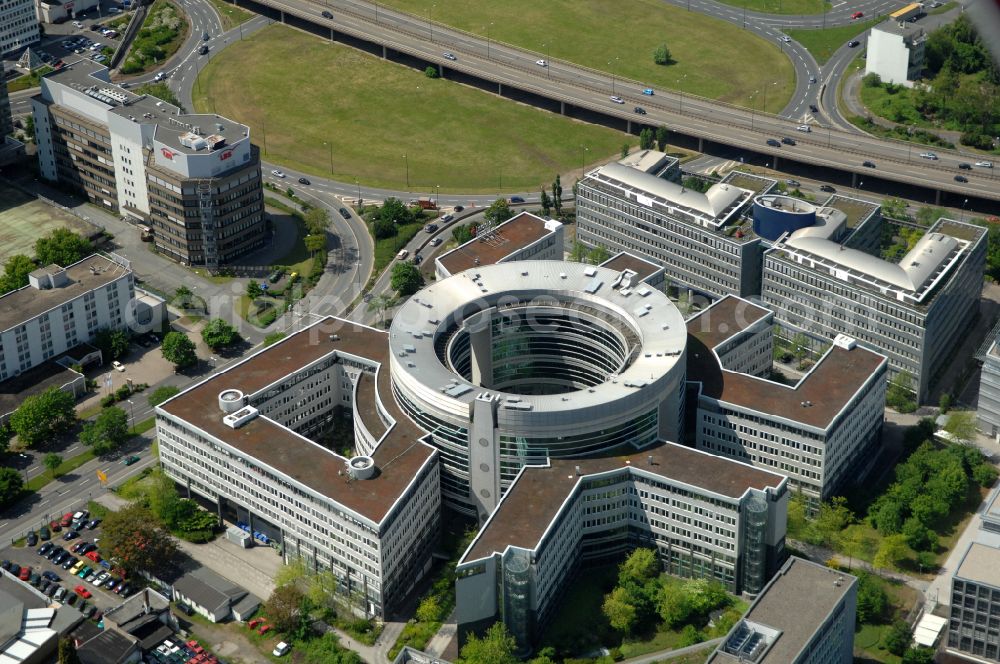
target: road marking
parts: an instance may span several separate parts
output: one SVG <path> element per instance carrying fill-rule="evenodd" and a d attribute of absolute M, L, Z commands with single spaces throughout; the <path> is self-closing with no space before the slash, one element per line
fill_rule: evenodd
<path fill-rule="evenodd" d="M 65 491 L 57 493 L 58 496 L 61 496 L 66 494 L 70 492 L 72 490 L 70 489 L 66 489 Z"/>

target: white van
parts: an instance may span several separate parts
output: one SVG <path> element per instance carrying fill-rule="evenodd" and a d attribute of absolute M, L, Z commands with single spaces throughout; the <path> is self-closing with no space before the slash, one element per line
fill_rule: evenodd
<path fill-rule="evenodd" d="M 410 252 L 406 249 L 402 249 L 397 253 L 396 258 L 398 260 L 402 260 L 406 259 Z"/>

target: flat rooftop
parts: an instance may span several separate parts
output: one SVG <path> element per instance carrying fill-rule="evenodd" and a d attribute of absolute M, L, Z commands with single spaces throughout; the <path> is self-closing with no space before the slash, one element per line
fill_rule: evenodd
<path fill-rule="evenodd" d="M 53 387 L 59 388 L 78 379 L 81 379 L 81 375 L 56 363 L 54 357 L 40 365 L 0 383 L 0 416 L 14 412 L 27 397 L 40 394 Z"/>
<path fill-rule="evenodd" d="M 751 173 L 740 171 L 730 171 L 721 181 L 725 183 L 734 185 L 741 188 L 753 191 L 756 196 L 770 192 L 774 188 L 777 183 L 776 179 Z"/>
<path fill-rule="evenodd" d="M 418 442 L 425 434 L 396 404 L 390 385 L 387 333 L 331 317 L 300 331 L 197 385 L 162 405 L 162 410 L 185 421 L 286 476 L 378 523 L 424 465 L 436 453 L 432 447 Z M 347 459 L 316 444 L 262 415 L 234 429 L 224 424 L 222 412 L 215 406 L 219 393 L 227 389 L 236 389 L 251 397 L 257 392 L 331 353 L 359 357 L 381 365 L 373 382 L 383 405 L 396 424 L 385 434 L 372 456 L 379 471 L 374 479 L 349 481 L 345 469 Z M 374 397 L 366 376 L 358 387 L 358 400 Z M 374 404 L 367 402 L 357 404 L 364 421 L 374 412 Z M 337 334 L 336 342 L 329 338 Z"/>
<path fill-rule="evenodd" d="M 640 280 L 645 280 L 664 269 L 655 263 L 627 252 L 621 252 L 604 262 L 599 266 L 620 272 L 627 270 L 635 272 Z"/>
<path fill-rule="evenodd" d="M 729 312 L 736 314 L 739 309 L 725 300 L 742 301 L 729 296 L 688 321 L 687 378 L 688 382 L 700 382 L 703 395 L 726 403 L 822 429 L 828 427 L 849 401 L 887 360 L 884 356 L 857 345 L 850 350 L 834 345 L 795 386 L 789 386 L 746 374 L 730 371 L 721 367 L 714 348 L 747 325 L 739 315 L 727 318 Z M 701 319 L 708 314 L 708 325 Z"/>
<path fill-rule="evenodd" d="M 857 581 L 855 577 L 797 557 L 791 557 L 762 591 L 745 615 L 741 624 L 748 622 L 781 631 L 777 638 L 754 664 L 788 664 L 794 661 Z M 742 661 L 736 656 L 723 652 L 725 641 L 705 664 L 737 662 Z"/>
<path fill-rule="evenodd" d="M 494 264 L 554 232 L 546 227 L 546 221 L 528 212 L 522 212 L 509 220 L 497 226 L 495 230 L 486 237 L 477 237 L 438 257 L 437 261 L 452 275 L 476 267 Z"/>
<path fill-rule="evenodd" d="M 528 466 L 505 496 L 461 562 L 476 560 L 504 551 L 509 545 L 530 549 L 537 548 L 543 535 L 577 485 L 589 475 L 630 468 L 647 472 L 737 500 L 749 489 L 763 489 L 780 486 L 785 476 L 672 443 L 663 443 L 642 451 L 599 458 L 571 459 L 552 459 L 548 467 Z"/>
<path fill-rule="evenodd" d="M 128 273 L 129 269 L 99 254 L 94 254 L 66 268 L 67 284 L 58 287 L 40 290 L 29 285 L 0 297 L 0 331 L 5 331 L 76 298 L 92 290 L 102 287 Z"/>
<path fill-rule="evenodd" d="M 955 577 L 995 587 L 1000 589 L 1000 549 L 978 542 L 973 541 L 970 545 L 962 559 L 956 572 Z"/>
<path fill-rule="evenodd" d="M 878 204 L 860 199 L 834 194 L 824 203 L 822 207 L 831 207 L 844 213 L 846 218 L 846 226 L 851 229 L 855 228 L 863 221 L 867 219 L 881 207 Z"/>

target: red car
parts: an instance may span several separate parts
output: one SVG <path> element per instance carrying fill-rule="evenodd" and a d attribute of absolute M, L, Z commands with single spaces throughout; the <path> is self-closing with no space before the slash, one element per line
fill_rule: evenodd
<path fill-rule="evenodd" d="M 19 579 L 23 581 L 28 581 L 31 574 L 31 566 L 26 566 L 21 568 L 19 575 Z"/>
<path fill-rule="evenodd" d="M 83 585 L 79 585 L 74 588 L 74 592 L 81 597 L 85 599 L 88 599 L 92 597 L 92 595 Z"/>
<path fill-rule="evenodd" d="M 50 522 L 49 527 L 53 532 L 57 532 L 61 531 L 61 526 L 59 522 L 60 521 L 54 520 Z"/>
<path fill-rule="evenodd" d="M 862 11 L 858 11 L 854 13 L 853 13 L 851 17 L 851 18 L 856 20 L 857 19 L 861 18 L 865 15 Z"/>
<path fill-rule="evenodd" d="M 85 557 L 96 563 L 98 563 L 102 560 L 96 549 L 85 554 Z"/>
<path fill-rule="evenodd" d="M 268 632 L 271 628 L 271 626 L 267 624 L 262 624 L 257 631 L 262 635 Z"/>
<path fill-rule="evenodd" d="M 60 525 L 65 528 L 70 526 L 73 521 L 73 513 L 66 513 L 62 518 Z"/>
<path fill-rule="evenodd" d="M 263 622 L 261 618 L 255 618 L 250 621 L 249 620 L 248 627 L 249 629 L 253 629 Z"/>

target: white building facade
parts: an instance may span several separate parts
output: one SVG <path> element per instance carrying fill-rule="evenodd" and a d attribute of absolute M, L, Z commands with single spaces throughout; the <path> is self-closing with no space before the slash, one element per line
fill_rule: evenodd
<path fill-rule="evenodd" d="M 871 28 L 867 43 L 866 74 L 877 74 L 883 82 L 912 87 L 914 80 L 920 77 L 923 67 L 926 36 L 922 29 L 904 21 L 897 23 L 889 20 Z"/>
<path fill-rule="evenodd" d="M 39 41 L 41 37 L 40 28 L 34 0 L 5 0 L 0 3 L 0 55 L 13 54 Z"/>

